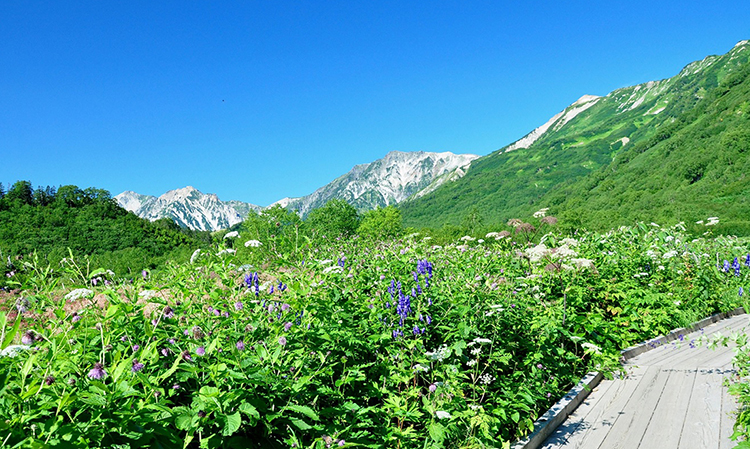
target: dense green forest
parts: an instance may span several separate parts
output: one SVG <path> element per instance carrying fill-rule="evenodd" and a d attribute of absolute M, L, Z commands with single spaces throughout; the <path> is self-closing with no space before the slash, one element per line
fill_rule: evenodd
<path fill-rule="evenodd" d="M 91 188 L 82 189 L 71 184 L 57 188 L 47 186 L 34 189 L 29 181 L 18 181 L 6 191 L 0 184 L 0 252 L 5 258 L 6 272 L 12 271 L 14 265 L 24 258 L 36 253 L 55 265 L 71 253 L 76 256 L 90 256 L 91 267 L 103 267 L 112 270 L 121 277 L 159 266 L 167 259 L 181 257 L 186 259 L 195 248 L 210 243 L 211 237 L 209 233 L 200 233 L 179 228 L 170 220 L 158 220 L 152 223 L 121 208 L 106 190 Z"/>
<path fill-rule="evenodd" d="M 504 148 L 474 162 L 464 178 L 442 186 L 429 195 L 403 203 L 401 208 L 406 226 L 440 226 L 446 223 L 459 224 L 471 217 L 490 223 L 505 222 L 511 218 L 528 215 L 543 207 L 550 207 L 550 212 L 563 218 L 565 222 L 601 230 L 642 220 L 664 223 L 695 222 L 713 216 L 720 216 L 719 232 L 749 235 L 747 187 L 746 178 L 750 141 L 750 46 L 744 42 L 723 56 L 712 56 L 689 65 L 675 77 L 616 90 L 581 112 L 581 103 L 571 105 L 557 121 L 529 147 L 506 152 Z"/>

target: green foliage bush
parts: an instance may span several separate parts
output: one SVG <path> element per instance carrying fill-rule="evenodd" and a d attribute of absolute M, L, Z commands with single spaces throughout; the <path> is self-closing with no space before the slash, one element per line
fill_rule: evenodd
<path fill-rule="evenodd" d="M 288 244 L 269 236 L 259 247 L 240 244 L 271 225 L 261 214 L 237 235 L 225 232 L 217 246 L 191 254 L 189 262 L 169 264 L 166 270 L 136 277 L 132 282 L 90 285 L 86 262 L 67 257 L 63 277 L 41 259 L 26 262 L 9 278 L 19 293 L 8 298 L 0 320 L 0 431 L 6 445 L 37 447 L 307 447 L 436 448 L 502 447 L 531 430 L 534 420 L 591 369 L 616 369 L 620 349 L 719 311 L 731 310 L 744 302 L 737 289 L 748 286 L 747 242 L 732 237 L 693 239 L 681 226 L 669 228 L 643 224 L 600 233 L 579 231 L 574 237 L 547 227 L 549 216 L 528 222 L 511 222 L 511 233 L 493 233 L 478 239 L 467 235 L 439 245 L 423 234 L 379 240 L 357 238 L 323 241 L 274 255 Z M 717 259 L 729 265 L 738 256 L 740 271 L 716 265 Z M 279 210 L 264 217 L 284 218 Z M 72 303 L 64 296 L 83 295 Z"/>

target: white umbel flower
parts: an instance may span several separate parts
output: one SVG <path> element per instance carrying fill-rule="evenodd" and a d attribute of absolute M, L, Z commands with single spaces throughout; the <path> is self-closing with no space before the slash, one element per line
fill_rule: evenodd
<path fill-rule="evenodd" d="M 436 413 L 435 414 L 438 419 L 450 419 L 451 417 L 450 413 L 445 411 L 436 411 Z"/>
<path fill-rule="evenodd" d="M 258 247 L 262 246 L 262 242 L 258 241 L 259 240 L 251 239 L 253 240 L 249 240 L 244 243 L 245 247 Z"/>
<path fill-rule="evenodd" d="M 68 301 L 74 301 L 81 298 L 87 298 L 93 296 L 94 292 L 91 290 L 83 288 L 79 288 L 81 289 L 76 289 L 72 291 L 65 295 L 65 299 Z"/>
<path fill-rule="evenodd" d="M 239 237 L 239 232 L 237 231 L 231 231 L 224 235 L 224 239 L 236 238 Z"/>

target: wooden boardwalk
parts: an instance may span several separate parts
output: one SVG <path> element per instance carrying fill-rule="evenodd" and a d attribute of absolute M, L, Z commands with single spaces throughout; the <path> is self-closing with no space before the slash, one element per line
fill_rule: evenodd
<path fill-rule="evenodd" d="M 723 381 L 733 376 L 732 364 L 733 348 L 721 347 L 712 350 L 703 345 L 690 344 L 704 334 L 710 336 L 718 332 L 726 336 L 736 332 L 749 332 L 750 322 L 748 315 L 739 315 L 715 323 L 673 342 L 664 344 L 631 359 L 625 365 L 627 374 L 623 379 L 603 380 L 565 421 L 540 447 L 548 449 L 557 448 L 603 449 L 614 448 L 669 449 L 673 448 L 720 449 L 735 447 L 735 443 L 730 440 L 737 406 L 734 397 L 728 394 Z"/>

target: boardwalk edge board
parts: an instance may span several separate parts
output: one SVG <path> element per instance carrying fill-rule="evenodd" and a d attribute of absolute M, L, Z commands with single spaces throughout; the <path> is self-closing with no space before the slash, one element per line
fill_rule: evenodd
<path fill-rule="evenodd" d="M 562 398 L 534 422 L 534 430 L 527 437 L 512 444 L 510 449 L 536 449 L 557 429 L 600 382 L 604 378 L 601 372 L 590 372 Z M 676 329 L 667 334 L 638 344 L 621 351 L 621 363 L 656 348 L 665 343 L 670 342 L 690 333 L 703 328 L 711 324 L 730 317 L 747 313 L 745 309 L 741 307 L 731 311 L 714 314 L 687 327 Z"/>
<path fill-rule="evenodd" d="M 513 449 L 531 449 L 536 448 L 550 435 L 557 429 L 588 395 L 591 390 L 597 386 L 604 376 L 598 372 L 592 372 L 587 374 L 584 378 L 561 399 L 539 418 L 534 424 L 534 431 L 525 438 L 515 443 L 510 447 Z"/>
<path fill-rule="evenodd" d="M 711 324 L 733 316 L 745 314 L 745 309 L 741 307 L 731 311 L 714 314 L 687 327 L 673 330 L 667 334 L 638 344 L 625 349 L 621 351 L 621 362 L 625 362 L 634 357 L 649 351 L 664 344 L 678 339 L 683 336 L 701 329 Z"/>

